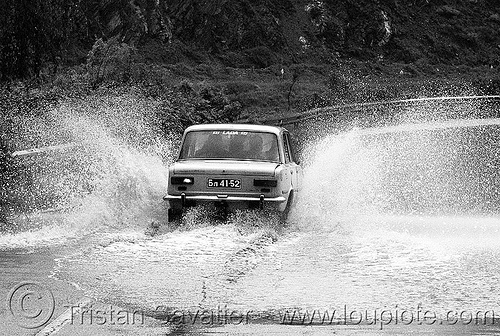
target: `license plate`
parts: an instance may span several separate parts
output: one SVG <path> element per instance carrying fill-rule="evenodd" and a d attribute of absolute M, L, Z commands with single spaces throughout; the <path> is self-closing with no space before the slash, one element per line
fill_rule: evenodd
<path fill-rule="evenodd" d="M 241 180 L 239 179 L 208 179 L 207 182 L 207 187 L 210 188 L 221 188 L 240 189 L 241 187 Z"/>

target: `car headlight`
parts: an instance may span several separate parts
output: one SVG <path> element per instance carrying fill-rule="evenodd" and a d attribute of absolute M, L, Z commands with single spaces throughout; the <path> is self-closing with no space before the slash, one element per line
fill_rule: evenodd
<path fill-rule="evenodd" d="M 192 177 L 173 176 L 172 176 L 170 180 L 171 182 L 171 184 L 178 185 L 183 185 L 181 184 L 189 185 L 194 184 L 194 178 Z"/>

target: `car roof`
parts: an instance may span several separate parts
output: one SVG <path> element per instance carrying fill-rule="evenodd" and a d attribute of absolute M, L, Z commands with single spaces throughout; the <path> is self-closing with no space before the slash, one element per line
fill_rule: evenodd
<path fill-rule="evenodd" d="M 274 133 L 279 135 L 282 132 L 287 130 L 283 128 L 276 126 L 272 126 L 252 124 L 204 124 L 200 125 L 194 125 L 187 128 L 184 132 L 195 131 L 200 131 L 223 130 L 227 130 L 248 131 L 265 132 Z"/>

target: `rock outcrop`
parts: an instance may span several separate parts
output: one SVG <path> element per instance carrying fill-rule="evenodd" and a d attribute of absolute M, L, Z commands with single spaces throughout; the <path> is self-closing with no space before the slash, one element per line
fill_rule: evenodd
<path fill-rule="evenodd" d="M 409 63 L 420 62 L 435 64 L 500 66 L 498 52 L 500 41 L 500 0 L 456 0 L 452 2 L 441 0 L 167 0 L 41 0 L 25 1 L 5 0 L 6 4 L 1 4 L 0 19 L 8 23 L 0 27 L 0 80 L 39 74 L 46 63 L 59 64 L 74 64 L 82 61 L 97 41 L 117 41 L 140 51 L 147 61 L 175 63 L 189 61 L 199 63 L 215 57 L 230 66 L 259 67 L 292 62 L 329 61 L 338 57 L 350 57 L 365 60 L 384 60 Z"/>

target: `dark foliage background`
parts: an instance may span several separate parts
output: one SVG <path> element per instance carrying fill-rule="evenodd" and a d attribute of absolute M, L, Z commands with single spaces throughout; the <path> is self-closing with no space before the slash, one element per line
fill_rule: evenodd
<path fill-rule="evenodd" d="M 228 66 L 248 68 L 265 68 L 269 66 L 314 61 L 322 64 L 341 58 L 375 61 L 385 59 L 391 62 L 459 65 L 464 66 L 499 65 L 500 25 L 500 2 L 493 0 L 329 0 L 322 1 L 282 0 L 221 0 L 207 1 L 185 0 L 18 0 L 4 0 L 0 5 L 0 73 L 2 81 L 40 75 L 43 70 L 55 73 L 60 66 L 74 65 L 84 62 L 93 45 L 101 39 L 105 41 L 113 39 L 137 49 L 142 61 L 170 64 L 188 61 L 197 64 L 217 60 Z"/>

